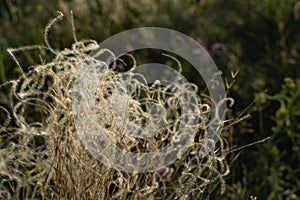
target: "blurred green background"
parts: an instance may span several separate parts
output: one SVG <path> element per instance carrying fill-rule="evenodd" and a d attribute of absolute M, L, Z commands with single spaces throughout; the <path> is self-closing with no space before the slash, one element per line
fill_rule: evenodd
<path fill-rule="evenodd" d="M 16 47 L 32 44 L 44 44 L 44 28 L 50 18 L 56 17 L 58 9 L 65 14 L 65 18 L 53 27 L 49 35 L 50 42 L 55 49 L 69 48 L 73 42 L 72 33 L 70 11 L 74 11 L 75 25 L 78 39 L 94 39 L 100 42 L 106 38 L 121 31 L 139 27 L 152 26 L 164 27 L 176 30 L 186 34 L 199 41 L 208 51 L 223 74 L 223 78 L 235 83 L 230 89 L 229 96 L 233 97 L 236 102 L 229 115 L 236 118 L 243 112 L 251 114 L 251 118 L 245 120 L 231 129 L 228 138 L 231 144 L 236 147 L 248 144 L 270 136 L 271 139 L 261 144 L 255 145 L 233 153 L 228 158 L 231 168 L 231 173 L 227 178 L 227 186 L 226 191 L 222 199 L 250 199 L 251 195 L 260 199 L 300 199 L 300 54 L 300 0 L 245 0 L 241 1 L 231 0 L 148 0 L 144 1 L 136 0 L 127 1 L 123 0 L 57 0 L 53 1 L 43 0 L 1 0 L 0 5 L 0 84 L 20 76 L 20 70 L 6 51 L 7 47 Z M 16 54 L 25 71 L 30 66 L 40 63 L 40 55 L 50 60 L 51 56 L 42 51 L 31 51 Z M 0 104 L 8 106 L 7 91 L 0 89 Z M 237 77 L 233 81 L 230 73 L 239 70 Z M 238 152 L 238 158 L 232 162 Z"/>

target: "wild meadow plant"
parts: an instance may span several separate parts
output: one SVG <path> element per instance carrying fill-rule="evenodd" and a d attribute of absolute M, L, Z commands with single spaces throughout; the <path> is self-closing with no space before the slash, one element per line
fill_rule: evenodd
<path fill-rule="evenodd" d="M 74 85 L 81 66 L 85 63 L 101 64 L 102 70 L 96 84 L 100 86 L 94 93 L 97 121 L 104 130 L 104 134 L 118 147 L 129 152 L 139 152 L 156 151 L 170 142 L 178 132 L 181 121 L 181 113 L 178 99 L 167 86 L 161 86 L 155 83 L 148 85 L 139 85 L 138 89 L 128 96 L 126 107 L 129 113 L 130 122 L 136 124 L 150 124 L 149 120 L 153 113 L 164 116 L 164 122 L 160 129 L 155 133 L 153 138 L 141 138 L 133 136 L 116 124 L 120 123 L 119 118 L 112 114 L 112 91 L 122 78 L 122 73 L 125 63 L 119 65 L 115 60 L 110 66 L 90 56 L 90 52 L 97 49 L 99 55 L 107 53 L 114 58 L 109 49 L 101 49 L 95 40 L 86 40 L 78 41 L 73 29 L 74 43 L 71 48 L 58 51 L 51 47 L 48 41 L 48 34 L 52 26 L 64 16 L 61 12 L 58 17 L 50 21 L 45 30 L 45 46 L 29 46 L 8 50 L 20 68 L 23 76 L 4 84 L 0 87 L 9 91 L 10 108 L 0 107 L 1 114 L 5 120 L 0 124 L 0 199 L 125 199 L 187 199 L 206 199 L 213 195 L 220 196 L 225 190 L 225 182 L 224 177 L 229 174 L 229 166 L 226 161 L 226 157 L 230 151 L 225 136 L 231 123 L 222 127 L 222 135 L 217 135 L 218 140 L 216 145 L 203 142 L 208 130 L 213 104 L 208 96 L 197 90 L 197 85 L 191 84 L 187 85 L 201 94 L 194 105 L 199 112 L 192 113 L 201 120 L 195 125 L 197 132 L 193 137 L 193 145 L 173 162 L 167 166 L 157 166 L 156 170 L 142 173 L 123 171 L 107 166 L 93 156 L 77 133 L 76 119 L 94 122 L 83 112 L 75 113 L 72 104 L 80 98 L 85 98 L 74 95 Z M 33 49 L 44 49 L 56 57 L 51 61 L 32 67 L 27 71 L 23 71 L 14 53 Z M 159 113 L 160 107 L 167 107 L 168 113 Z M 215 149 L 206 152 L 206 156 L 201 156 L 202 150 L 211 148 Z M 188 86 L 176 85 L 179 91 Z M 224 97 L 224 103 L 234 101 Z M 126 67 L 135 68 L 135 64 Z M 89 90 L 81 84 L 83 90 Z M 173 153 L 166 152 L 167 156 Z M 134 60 L 133 56 L 127 56 Z"/>

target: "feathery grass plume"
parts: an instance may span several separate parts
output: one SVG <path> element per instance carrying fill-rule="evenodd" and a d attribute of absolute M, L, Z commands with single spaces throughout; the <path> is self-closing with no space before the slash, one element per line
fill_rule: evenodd
<path fill-rule="evenodd" d="M 198 131 L 195 136 L 193 146 L 173 163 L 168 166 L 158 166 L 158 171 L 143 173 L 131 173 L 109 168 L 94 158 L 81 141 L 76 132 L 74 117 L 81 117 L 81 121 L 90 119 L 84 113 L 74 114 L 72 108 L 72 101 L 77 101 L 79 97 L 74 95 L 73 86 L 80 67 L 84 63 L 100 63 L 103 69 L 95 84 L 101 86 L 95 92 L 96 110 L 98 122 L 105 130 L 104 134 L 120 148 L 133 152 L 155 151 L 171 141 L 173 136 L 177 133 L 180 122 L 180 117 L 179 101 L 168 87 L 175 87 L 183 91 L 185 86 L 178 84 L 163 87 L 155 83 L 149 86 L 137 82 L 129 83 L 135 90 L 128 97 L 127 109 L 129 114 L 130 121 L 124 121 L 112 114 L 114 109 L 111 102 L 112 92 L 116 85 L 122 86 L 121 78 L 123 74 L 118 71 L 116 62 L 111 66 L 107 66 L 104 61 L 97 61 L 88 54 L 93 50 L 100 48 L 97 42 L 92 40 L 78 41 L 73 28 L 74 43 L 71 48 L 60 51 L 55 51 L 48 42 L 48 33 L 53 25 L 64 15 L 60 12 L 58 17 L 50 21 L 45 30 L 45 40 L 46 46 L 29 46 L 8 50 L 21 69 L 21 64 L 13 54 L 18 51 L 25 51 L 35 48 L 42 48 L 48 50 L 56 56 L 51 62 L 32 67 L 28 72 L 23 72 L 23 76 L 4 85 L 10 87 L 11 112 L 0 106 L 0 111 L 6 115 L 7 120 L 0 124 L 1 137 L 0 146 L 0 199 L 125 199 L 204 199 L 216 190 L 223 194 L 225 186 L 224 178 L 229 172 L 229 167 L 225 160 L 228 148 L 227 141 L 222 135 L 218 136 L 218 143 L 214 146 L 215 150 L 209 153 L 204 157 L 198 155 L 202 153 L 204 145 L 214 145 L 207 142 L 203 144 L 203 139 L 206 135 L 211 114 L 211 103 L 209 98 L 205 96 L 199 97 L 197 106 L 200 112 L 194 113 L 201 120 L 197 125 Z M 153 113 L 163 116 L 164 124 L 153 138 L 141 138 L 132 136 L 128 131 L 135 131 L 134 123 L 141 125 L 151 123 L 150 118 L 155 119 Z M 168 107 L 168 113 L 159 113 L 160 107 Z M 100 49 L 99 54 L 109 53 L 109 49 Z M 128 129 L 119 129 L 117 123 L 122 123 Z M 82 89 L 87 91 L 86 84 L 82 84 Z M 188 85 L 197 90 L 195 84 Z M 123 103 L 120 98 L 116 105 Z M 154 120 L 156 124 L 160 125 L 160 121 Z M 115 59 L 113 53 L 110 58 Z"/>

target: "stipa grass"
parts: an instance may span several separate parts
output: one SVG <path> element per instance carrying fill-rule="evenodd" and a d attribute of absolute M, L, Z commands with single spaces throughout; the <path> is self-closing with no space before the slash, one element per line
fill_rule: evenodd
<path fill-rule="evenodd" d="M 73 87 L 80 68 L 84 62 L 95 61 L 89 54 L 92 50 L 99 49 L 99 45 L 94 40 L 77 41 L 74 30 L 73 30 L 75 42 L 70 49 L 66 49 L 58 52 L 53 49 L 48 42 L 47 35 L 52 25 L 62 18 L 62 13 L 47 25 L 45 37 L 46 46 L 32 46 L 8 50 L 21 68 L 21 67 L 13 52 L 27 50 L 35 48 L 45 48 L 56 56 L 51 62 L 34 67 L 26 73 L 21 70 L 23 74 L 19 79 L 4 84 L 11 87 L 9 95 L 11 106 L 11 111 L 1 107 L 1 111 L 7 116 L 5 121 L 1 122 L 0 163 L 0 199 L 156 199 L 204 199 L 214 191 L 224 192 L 225 184 L 223 177 L 229 173 L 229 169 L 225 159 L 227 148 L 226 140 L 220 135 L 214 151 L 210 152 L 206 157 L 199 156 L 201 147 L 210 143 L 202 143 L 208 127 L 211 106 L 207 97 L 199 98 L 199 112 L 194 113 L 202 120 L 197 125 L 198 131 L 195 136 L 193 146 L 173 163 L 168 166 L 158 166 L 157 171 L 142 173 L 131 173 L 109 168 L 93 157 L 78 136 L 74 117 L 81 117 L 72 113 L 72 102 L 78 98 L 74 94 Z M 152 140 L 137 138 L 125 132 L 133 129 L 123 130 L 119 129 L 114 125 L 119 122 L 112 113 L 111 98 L 114 87 L 120 81 L 122 73 L 118 72 L 115 62 L 111 66 L 106 66 L 101 77 L 98 81 L 101 86 L 95 93 L 97 115 L 99 124 L 107 129 L 110 138 L 121 148 L 134 152 L 155 151 L 171 141 L 178 130 L 180 115 L 178 101 L 171 92 L 164 87 L 154 84 L 150 86 L 143 86 L 137 91 L 128 96 L 128 108 L 131 122 L 138 124 L 146 123 L 151 114 L 151 105 L 168 107 L 169 113 L 161 113 L 169 126 L 163 126 Z M 108 53 L 108 49 L 102 49 L 99 53 Z M 198 88 L 191 84 L 194 89 Z"/>

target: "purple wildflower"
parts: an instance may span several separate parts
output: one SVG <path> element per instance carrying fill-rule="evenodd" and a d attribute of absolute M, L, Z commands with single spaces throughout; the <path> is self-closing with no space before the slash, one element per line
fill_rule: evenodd
<path fill-rule="evenodd" d="M 192 196 L 192 192 L 189 192 L 187 195 L 186 200 L 192 200 L 193 194 Z"/>
<path fill-rule="evenodd" d="M 162 167 L 158 170 L 158 174 L 161 176 L 167 171 L 167 168 L 166 167 Z"/>
<path fill-rule="evenodd" d="M 184 40 L 182 36 L 180 35 L 176 35 L 176 40 L 178 43 L 182 43 Z"/>
<path fill-rule="evenodd" d="M 126 51 L 128 52 L 133 51 L 133 48 L 130 44 L 126 46 Z"/>
<path fill-rule="evenodd" d="M 214 43 L 211 47 L 211 49 L 212 51 L 225 50 L 225 46 L 221 43 Z"/>
<path fill-rule="evenodd" d="M 118 63 L 117 65 L 117 69 L 120 71 L 124 69 L 125 68 L 123 64 L 122 63 Z"/>
<path fill-rule="evenodd" d="M 137 159 L 138 158 L 134 157 L 131 159 L 132 164 L 135 165 L 137 164 Z"/>
<path fill-rule="evenodd" d="M 198 49 L 194 49 L 193 52 L 194 55 L 200 55 L 201 53 L 201 49 L 197 48 Z"/>
<path fill-rule="evenodd" d="M 201 3 L 202 0 L 196 0 L 197 3 Z"/>
<path fill-rule="evenodd" d="M 207 185 L 204 190 L 204 197 L 207 197 L 209 194 L 209 185 Z"/>
<path fill-rule="evenodd" d="M 200 39 L 195 40 L 198 41 L 196 42 L 202 46 L 203 46 L 203 41 Z"/>

